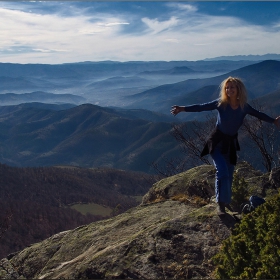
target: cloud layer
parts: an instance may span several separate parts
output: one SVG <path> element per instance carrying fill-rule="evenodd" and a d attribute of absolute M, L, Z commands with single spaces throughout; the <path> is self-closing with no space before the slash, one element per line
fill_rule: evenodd
<path fill-rule="evenodd" d="M 36 63 L 58 63 L 84 61 L 116 60 L 120 61 L 143 60 L 196 60 L 227 55 L 245 55 L 254 54 L 279 53 L 280 31 L 280 20 L 273 19 L 269 22 L 259 24 L 242 18 L 237 12 L 236 15 L 220 11 L 216 13 L 207 13 L 200 9 L 200 2 L 153 2 L 149 3 L 133 2 L 113 3 L 110 8 L 110 3 L 90 2 L 66 2 L 0 2 L 0 62 Z"/>

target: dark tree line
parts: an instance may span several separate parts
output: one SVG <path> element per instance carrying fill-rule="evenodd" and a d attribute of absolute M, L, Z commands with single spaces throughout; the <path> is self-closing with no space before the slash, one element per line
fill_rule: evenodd
<path fill-rule="evenodd" d="M 1 227 L 0 232 L 2 233 L 0 245 L 0 258 L 6 257 L 9 254 L 23 249 L 29 245 L 40 241 L 62 231 L 69 230 L 88 223 L 102 219 L 104 219 L 104 217 L 89 214 L 83 215 L 73 209 L 67 208 L 63 208 L 37 203 L 33 201 L 28 201 L 12 200 L 7 203 L 0 199 L 1 208 L 0 206 L 1 213 L 0 217 Z"/>

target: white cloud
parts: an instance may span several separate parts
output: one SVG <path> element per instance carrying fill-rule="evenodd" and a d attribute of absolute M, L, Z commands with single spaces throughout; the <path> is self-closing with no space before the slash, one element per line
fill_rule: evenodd
<path fill-rule="evenodd" d="M 276 22 L 272 25 L 272 28 L 277 29 L 279 29 L 280 27 L 280 21 Z"/>
<path fill-rule="evenodd" d="M 197 43 L 193 45 L 197 46 L 208 46 L 212 44 L 210 43 Z"/>
<path fill-rule="evenodd" d="M 59 52 L 67 52 L 67 50 L 59 49 L 33 49 L 34 52 L 48 53 Z"/>
<path fill-rule="evenodd" d="M 174 27 L 178 24 L 178 20 L 176 17 L 172 16 L 169 20 L 164 21 L 160 21 L 157 19 L 142 18 L 142 22 L 144 22 L 149 28 L 153 34 L 155 34 L 169 29 Z"/>
<path fill-rule="evenodd" d="M 114 17 L 105 17 L 103 22 L 99 21 L 99 16 L 96 20 L 92 17 L 79 15 L 70 17 L 63 17 L 53 14 L 49 14 L 43 15 L 20 11 L 0 8 L 0 16 L 1 20 L 0 33 L 0 51 L 6 54 L 0 60 L 11 59 L 7 55 L 5 51 L 13 49 L 18 46 L 25 46 L 25 55 L 27 51 L 47 54 L 51 53 L 53 60 L 58 61 L 55 57 L 54 52 L 63 53 L 67 52 L 73 56 L 63 59 L 77 59 L 81 54 L 89 56 L 97 49 L 101 53 L 101 45 L 106 46 L 113 46 L 109 43 L 109 38 L 116 36 L 120 27 L 129 23 Z M 93 38 L 89 39 L 88 35 L 98 35 Z M 36 53 L 33 59 L 37 59 Z M 26 56 L 29 60 L 31 56 Z"/>
<path fill-rule="evenodd" d="M 197 11 L 197 7 L 193 5 L 184 3 L 171 3 L 173 2 L 166 4 L 170 7 L 171 7 L 187 12 L 195 12 Z"/>
<path fill-rule="evenodd" d="M 110 26 L 125 25 L 129 25 L 129 23 L 125 22 L 108 22 L 110 23 L 106 23 L 105 26 Z"/>
<path fill-rule="evenodd" d="M 177 39 L 172 38 L 168 38 L 164 40 L 164 41 L 172 43 L 177 43 L 181 42 Z"/>
<path fill-rule="evenodd" d="M 105 32 L 110 31 L 109 27 L 117 27 L 123 25 L 129 25 L 129 23 L 125 22 L 98 22 L 94 24 L 91 23 L 86 25 L 88 26 L 86 27 L 82 27 L 78 32 L 82 34 L 89 34 L 87 35 L 93 34 Z"/>
<path fill-rule="evenodd" d="M 102 26 L 96 26 L 94 27 L 90 27 L 86 28 L 84 27 L 78 30 L 79 33 L 85 35 L 91 35 L 99 33 L 104 32 L 106 31 L 106 27 Z"/>
<path fill-rule="evenodd" d="M 33 13 L 16 10 L 16 3 L 14 9 L 0 8 L 1 23 L 0 28 L 0 62 L 43 63 L 58 63 L 91 60 L 95 61 L 108 59 L 121 61 L 132 60 L 195 60 L 225 55 L 279 53 L 280 32 L 279 27 L 280 25 L 276 23 L 270 28 L 249 24 L 235 17 L 223 16 L 213 16 L 201 14 L 195 6 L 181 2 L 177 3 L 170 2 L 166 5 L 170 8 L 161 18 L 149 16 L 140 18 L 135 15 L 128 15 L 104 13 L 83 14 L 81 10 L 71 12 L 71 16 L 66 16 L 58 13 L 54 14 L 36 14 L 34 8 Z M 133 33 L 133 26 L 139 27 L 137 32 Z M 130 28 L 128 33 L 123 32 L 125 28 Z M 34 5 L 41 4 L 35 1 Z"/>

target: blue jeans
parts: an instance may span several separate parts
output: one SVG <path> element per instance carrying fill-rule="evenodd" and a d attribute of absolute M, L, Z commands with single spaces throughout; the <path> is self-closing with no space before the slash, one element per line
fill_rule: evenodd
<path fill-rule="evenodd" d="M 231 188 L 233 179 L 234 165 L 230 163 L 229 158 L 229 154 L 222 154 L 221 149 L 221 145 L 218 144 L 215 148 L 211 155 L 214 165 L 216 169 L 215 190 L 216 198 L 216 202 L 222 202 L 228 204 L 231 202 L 231 197 L 232 193 Z"/>

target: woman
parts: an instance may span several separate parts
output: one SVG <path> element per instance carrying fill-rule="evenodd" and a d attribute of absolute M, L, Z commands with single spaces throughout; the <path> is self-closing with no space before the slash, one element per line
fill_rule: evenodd
<path fill-rule="evenodd" d="M 216 196 L 216 201 L 218 204 L 218 214 L 221 215 L 225 214 L 225 208 L 231 201 L 231 187 L 233 178 L 234 166 L 237 160 L 236 151 L 239 150 L 239 145 L 237 137 L 238 130 L 242 124 L 244 117 L 248 114 L 256 117 L 268 123 L 274 123 L 279 129 L 280 125 L 280 116 L 274 119 L 265 114 L 254 109 L 247 102 L 247 95 L 245 87 L 242 81 L 238 78 L 229 77 L 222 82 L 220 86 L 220 95 L 218 99 L 208 103 L 186 106 L 173 106 L 171 112 L 174 116 L 181 112 L 195 112 L 208 111 L 216 109 L 218 112 L 216 126 L 201 154 L 201 156 L 208 154 L 210 154 L 213 160 L 216 170 L 215 190 Z"/>

